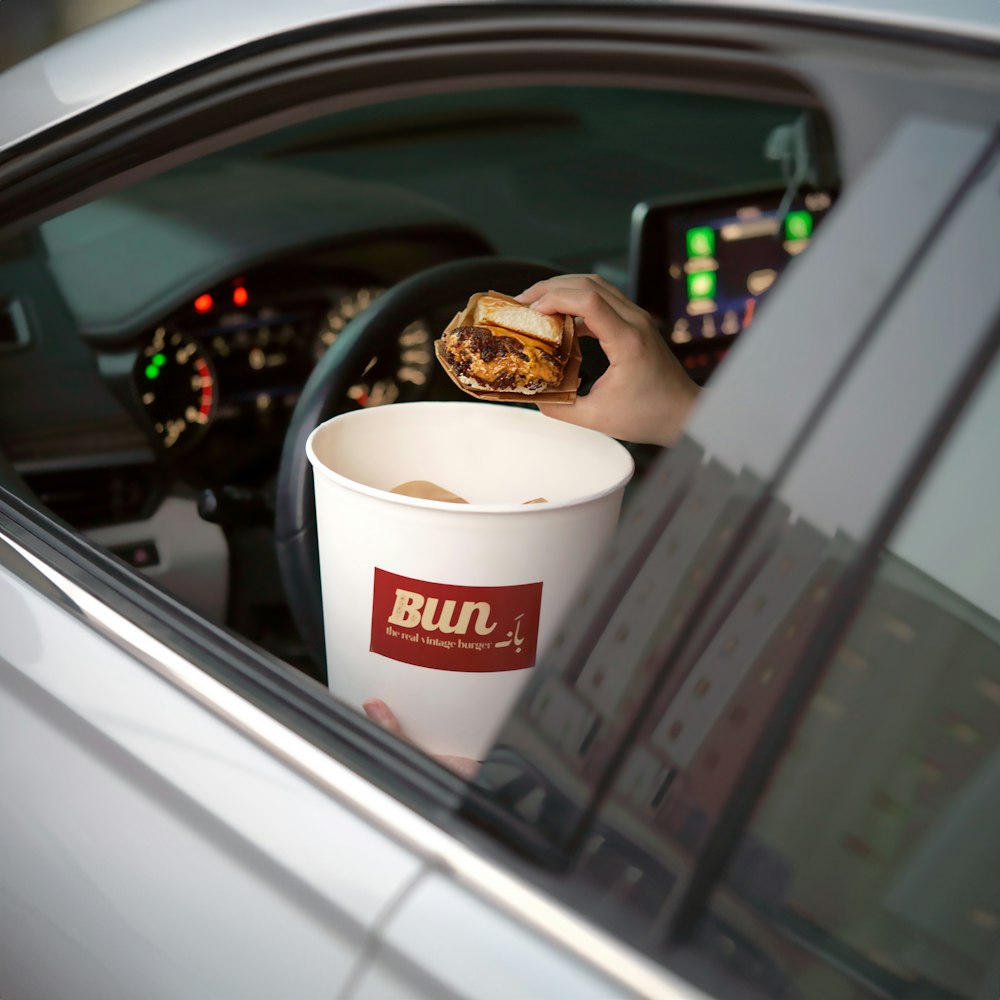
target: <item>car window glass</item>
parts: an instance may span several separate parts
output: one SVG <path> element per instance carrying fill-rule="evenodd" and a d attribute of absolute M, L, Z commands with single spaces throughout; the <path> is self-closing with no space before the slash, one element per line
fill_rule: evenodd
<path fill-rule="evenodd" d="M 853 362 L 863 355 L 850 344 L 872 342 L 872 311 L 913 263 L 905 240 L 895 258 L 878 248 L 884 266 L 880 290 L 863 309 L 840 309 L 842 330 L 802 344 L 817 329 L 794 310 L 776 323 L 783 299 L 770 300 L 762 325 L 703 399 L 685 437 L 648 475 L 648 487 L 625 512 L 616 545 L 566 625 L 567 637 L 552 647 L 480 776 L 533 845 L 539 836 L 570 851 L 602 914 L 620 902 L 615 921 L 666 924 L 671 909 L 686 892 L 695 854 L 706 846 L 731 794 L 739 788 L 740 769 L 767 728 L 762 721 L 785 700 L 800 657 L 824 623 L 830 595 L 853 565 L 859 541 L 836 529 L 822 530 L 764 487 L 788 453 L 775 445 L 775 437 L 791 444 L 824 405 L 823 388 L 843 381 L 842 359 Z M 790 290 L 804 304 L 812 294 L 829 295 L 831 282 L 849 284 L 852 272 L 839 270 L 842 257 L 822 255 L 831 246 L 859 261 L 853 247 L 874 213 L 893 222 L 920 217 L 924 232 L 934 232 L 935 213 L 926 214 L 928 178 L 909 174 L 915 148 L 927 148 L 940 134 L 915 128 L 901 133 L 839 206 L 817 247 L 804 255 Z M 975 148 L 966 147 L 964 160 L 940 164 L 933 186 L 941 205 L 974 161 Z M 741 685 L 757 690 L 758 714 L 727 716 L 726 706 Z M 801 382 L 803 353 L 816 360 L 811 391 L 792 407 L 785 386 Z M 748 428 L 772 450 L 767 462 L 751 461 L 761 450 L 727 448 L 727 441 Z M 774 410 L 758 423 L 746 403 L 761 391 L 761 377 L 774 398 Z M 776 336 L 776 329 L 797 351 L 754 355 L 761 337 Z M 655 849 L 640 861 L 612 843 L 620 836 Z M 670 894 L 644 891 L 652 883 L 676 885 Z M 697 416 L 714 407 L 717 418 L 712 426 Z M 646 900 L 636 914 L 635 896 Z"/>
<path fill-rule="evenodd" d="M 877 545 L 896 524 L 901 488 L 936 448 L 943 415 L 958 410 L 996 342 L 996 300 L 987 279 L 996 187 L 992 177 L 973 172 L 969 197 L 944 228 L 881 319 L 868 326 L 871 349 L 845 377 L 787 474 L 765 494 L 750 489 L 738 518 L 712 521 L 739 479 L 753 483 L 745 468 L 738 476 L 713 474 L 725 469 L 723 448 L 698 459 L 688 471 L 686 492 L 661 483 L 664 538 L 674 530 L 673 516 L 682 530 L 674 551 L 686 553 L 678 563 L 663 556 L 656 535 L 646 540 L 650 561 L 659 561 L 655 613 L 635 613 L 643 593 L 631 587 L 612 609 L 623 650 L 634 632 L 630 616 L 665 639 L 673 626 L 672 642 L 638 648 L 638 665 L 599 640 L 588 650 L 596 670 L 577 672 L 617 694 L 609 719 L 595 691 L 566 676 L 544 679 L 589 724 L 575 732 L 567 725 L 559 754 L 519 778 L 496 775 L 496 792 L 535 834 L 559 841 L 570 857 L 561 860 L 580 905 L 633 943 L 672 963 L 733 856 L 740 856 L 740 878 L 755 889 L 781 891 L 781 867 L 752 841 L 738 841 L 763 788 L 868 582 Z M 791 990 L 788 965 L 808 961 L 799 944 L 746 919 L 744 904 L 731 896 L 697 927 L 716 968 L 720 964 L 752 975 L 766 996 L 784 996 Z M 901 528 L 892 544 L 897 557 L 910 560 L 982 607 L 989 591 L 992 552 L 959 571 L 976 529 L 990 537 L 989 505 L 964 546 Z M 529 733 L 521 717 L 503 733 L 506 762 L 513 773 L 519 754 L 532 763 L 544 760 L 543 739 L 559 744 L 556 725 Z M 957 480 L 934 493 L 934 510 L 965 508 L 970 497 L 989 495 L 990 475 L 975 484 L 939 471 L 929 481 Z M 956 300 L 964 304 L 962 327 L 946 342 L 928 344 L 917 336 L 940 328 L 927 318 Z M 920 357 L 906 357 L 907 368 L 924 367 L 927 375 L 918 394 L 913 381 L 890 413 L 885 378 L 900 377 L 900 350 Z M 707 395 L 722 410 L 733 401 L 725 391 L 728 381 L 761 388 L 743 364 L 746 349 Z M 942 462 L 988 454 L 987 434 L 949 450 Z M 816 516 L 845 506 L 840 494 L 850 493 L 851 509 L 864 513 L 848 530 L 838 518 Z M 705 522 L 690 519 L 702 485 L 710 486 Z M 519 709 L 534 712 L 556 703 L 537 700 L 538 683 Z M 979 283 L 956 282 L 946 263 L 979 275 Z M 853 202 L 853 211 L 878 214 L 881 198 Z M 853 461 L 863 451 L 878 460 L 872 471 Z M 703 540 L 732 539 L 728 553 Z M 947 646 L 927 642 L 928 655 L 940 655 Z M 698 421 L 691 422 L 685 446 L 693 445 Z M 831 969 L 836 965 L 839 942 L 830 950 Z M 784 375 L 799 369 L 771 362 Z M 589 767 L 596 758 L 606 764 L 603 772 Z"/>
<path fill-rule="evenodd" d="M 684 438 L 654 465 L 624 511 L 618 533 L 597 575 L 589 581 L 524 693 L 478 777 L 476 783 L 553 846 L 570 851 L 590 804 L 600 798 L 604 778 L 615 771 L 630 731 L 661 685 L 663 664 L 683 639 L 685 624 L 725 563 L 732 543 L 764 489 L 759 479 L 747 471 L 736 474 L 708 456 L 691 438 Z"/>
<path fill-rule="evenodd" d="M 1000 542 L 988 497 L 998 469 L 990 441 L 1000 415 L 1000 367 L 993 370 L 887 544 L 851 623 L 828 662 L 804 662 L 860 552 L 856 538 L 821 530 L 777 500 L 769 501 L 751 543 L 729 567 L 713 614 L 688 634 L 670 673 L 656 684 L 657 665 L 704 574 L 718 570 L 719 542 L 740 524 L 719 513 L 756 494 L 707 462 L 683 468 L 687 439 L 662 467 L 688 478 L 659 545 L 650 548 L 659 614 L 642 613 L 643 572 L 637 574 L 601 634 L 587 637 L 577 674 L 548 671 L 536 680 L 478 780 L 508 810 L 571 855 L 574 899 L 600 920 L 675 967 L 689 957 L 680 941 L 687 938 L 712 965 L 774 997 L 995 997 L 1000 935 L 1000 843 L 994 835 L 1000 752 L 1000 627 L 994 582 Z M 795 718 L 796 731 L 746 832 L 735 838 L 720 828 L 747 780 L 747 763 Z M 718 879 L 705 912 L 696 901 Z M 570 662 L 558 646 L 548 663 Z M 690 516 L 700 497 L 704 523 Z M 666 480 L 657 484 L 661 496 L 671 496 Z"/>
<path fill-rule="evenodd" d="M 867 594 L 821 676 L 712 901 L 712 918 L 700 929 L 718 951 L 727 939 L 733 962 L 752 967 L 755 949 L 747 943 L 756 934 L 774 954 L 795 946 L 800 957 L 786 968 L 792 996 L 853 996 L 851 985 L 892 997 L 995 996 L 1000 974 L 1000 842 L 995 833 L 1000 804 L 1000 606 L 997 583 L 1000 547 L 996 508 L 991 504 L 1000 471 L 993 439 L 1000 416 L 1000 367 L 996 364 L 884 549 Z"/>

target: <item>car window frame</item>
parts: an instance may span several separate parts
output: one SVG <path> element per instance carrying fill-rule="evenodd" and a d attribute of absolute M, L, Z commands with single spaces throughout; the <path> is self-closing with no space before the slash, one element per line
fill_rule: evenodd
<path fill-rule="evenodd" d="M 0 238 L 16 238 L 44 218 L 182 162 L 324 110 L 402 95 L 417 78 L 421 89 L 454 89 L 470 78 L 482 84 L 486 70 L 494 68 L 485 85 L 536 80 L 547 83 L 576 78 L 571 71 L 551 70 L 547 51 L 533 53 L 534 70 L 505 63 L 511 53 L 523 54 L 523 37 L 552 36 L 572 25 L 577 35 L 567 49 L 579 66 L 591 64 L 595 79 L 605 86 L 639 81 L 655 89 L 667 87 L 671 81 L 701 79 L 703 86 L 720 60 L 743 66 L 746 97 L 758 92 L 797 106 L 816 101 L 807 88 L 791 74 L 747 56 L 744 47 L 725 43 L 711 52 L 696 52 L 677 67 L 676 48 L 668 42 L 648 43 L 634 27 L 634 16 L 615 18 L 602 11 L 522 10 L 485 7 L 465 10 L 458 20 L 435 8 L 433 21 L 414 11 L 364 16 L 280 36 L 263 45 L 248 46 L 57 125 L 0 156 Z M 203 664 L 205 670 L 246 691 L 274 714 L 284 713 L 334 753 L 352 752 L 361 767 L 377 756 L 387 772 L 377 777 L 406 796 L 411 782 L 397 779 L 401 753 L 416 788 L 440 788 L 440 770 L 358 722 L 353 714 L 319 705 L 311 689 L 276 676 L 276 664 L 256 649 L 239 650 L 225 632 L 207 625 L 174 601 L 124 571 L 108 554 L 92 549 L 54 520 L 36 514 L 10 493 L 3 507 L 10 525 L 36 546 L 48 543 L 77 582 L 115 596 L 143 627 L 155 630 Z M 250 125 L 245 120 L 249 97 L 282 84 L 280 110 L 260 108 Z M 616 26 L 619 49 L 595 34 L 595 26 Z M 356 54 L 366 53 L 369 78 L 358 80 Z M 316 725 L 317 712 L 334 736 Z"/>
<path fill-rule="evenodd" d="M 520 7 L 494 6 L 407 8 L 345 17 L 312 27 L 290 31 L 219 55 L 59 123 L 0 152 L 0 239 L 129 182 L 298 121 L 368 102 L 380 102 L 436 89 L 580 80 L 577 68 L 559 69 L 559 63 L 574 63 L 607 84 L 617 76 L 624 86 L 640 83 L 656 88 L 695 88 L 806 107 L 820 107 L 814 90 L 795 74 L 751 55 L 735 28 L 721 33 L 713 20 L 713 44 L 671 44 L 670 12 L 584 8 L 574 11 L 555 3 Z M 716 80 L 720 63 L 739 68 L 740 84 L 721 89 Z M 254 95 L 267 94 L 247 117 Z M 552 46 L 558 44 L 560 59 L 553 64 Z"/>
<path fill-rule="evenodd" d="M 192 664 L 209 677 L 218 680 L 317 747 L 426 814 L 452 811 L 463 782 L 410 745 L 372 724 L 350 708 L 329 697 L 326 687 L 265 651 L 186 607 L 116 556 L 87 539 L 71 527 L 33 507 L 0 484 L 0 533 L 99 601 L 115 608 L 117 613 Z"/>

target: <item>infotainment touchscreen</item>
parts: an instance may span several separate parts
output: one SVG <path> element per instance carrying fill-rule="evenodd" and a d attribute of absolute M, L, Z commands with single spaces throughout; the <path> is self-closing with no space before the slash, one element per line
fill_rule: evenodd
<path fill-rule="evenodd" d="M 637 206 L 633 218 L 629 292 L 632 298 L 660 321 L 674 346 L 714 341 L 719 346 L 749 326 L 759 305 L 791 259 L 804 251 L 831 205 L 831 194 L 812 191 L 793 200 L 787 212 L 779 219 L 782 191 L 769 192 L 693 203 L 647 203 Z"/>

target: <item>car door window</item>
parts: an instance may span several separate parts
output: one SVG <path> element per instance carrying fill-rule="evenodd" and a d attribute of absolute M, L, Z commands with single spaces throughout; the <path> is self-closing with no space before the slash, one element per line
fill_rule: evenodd
<path fill-rule="evenodd" d="M 995 996 L 1000 974 L 1000 843 L 995 832 L 1000 808 L 1000 535 L 993 498 L 1000 484 L 994 429 L 1000 424 L 1000 367 L 996 364 L 882 552 L 870 588 L 816 686 L 711 904 L 715 915 L 740 912 L 743 925 L 800 945 L 817 959 L 787 967 L 794 996 L 853 996 L 852 986 L 891 996 Z M 719 943 L 724 934 L 717 925 L 702 928 Z"/>
<path fill-rule="evenodd" d="M 768 486 L 785 472 L 795 448 L 851 364 L 880 339 L 871 335 L 890 290 L 913 269 L 913 238 L 934 232 L 939 212 L 980 154 L 983 136 L 959 135 L 933 122 L 902 129 L 858 185 L 837 206 L 815 247 L 798 263 L 795 282 L 777 288 L 757 326 L 702 399 L 684 438 L 650 475 L 648 489 L 628 507 L 613 551 L 591 583 L 500 738 L 500 745 L 519 757 L 539 779 L 537 794 L 521 794 L 532 781 L 529 776 L 502 792 L 508 805 L 553 844 L 579 843 L 588 810 L 597 807 L 613 782 L 610 772 L 630 757 L 619 782 L 626 800 L 641 801 L 644 820 L 682 790 L 668 788 L 677 767 L 686 761 L 673 755 L 698 727 L 691 727 L 679 743 L 683 721 L 667 709 L 677 695 L 691 696 L 705 714 L 725 694 L 721 686 L 689 692 L 682 686 L 703 653 L 721 664 L 732 659 L 732 630 L 719 631 L 758 573 L 776 593 L 767 612 L 745 608 L 743 656 L 748 642 L 765 643 L 783 605 L 822 563 L 827 574 L 844 566 L 850 542 L 832 531 L 829 541 L 792 514 L 789 503 L 771 501 Z M 915 227 L 900 245 L 872 247 L 858 242 L 874 213 L 886 228 Z M 807 306 L 839 293 L 848 299 L 839 311 L 840 336 Z M 643 742 L 660 719 L 674 736 L 661 740 L 647 765 L 638 762 Z M 837 270 L 846 254 L 879 288 L 850 296 L 854 270 Z M 503 767 L 492 780 L 492 761 L 482 776 L 494 792 L 505 784 Z M 934 159 L 929 153 L 947 139 L 947 155 Z M 740 556 L 749 531 L 760 542 Z M 717 603 L 711 595 L 718 588 L 728 591 Z"/>
<path fill-rule="evenodd" d="M 789 295 L 769 301 L 769 312 L 709 391 L 684 440 L 651 475 L 660 521 L 639 538 L 640 506 L 627 513 L 615 551 L 580 603 L 587 634 L 570 622 L 567 646 L 555 648 L 505 729 L 479 780 L 507 812 L 505 834 L 537 852 L 539 840 L 561 847 L 564 887 L 596 918 L 676 969 L 697 950 L 714 971 L 730 967 L 737 978 L 749 969 L 766 996 L 798 995 L 788 972 L 809 962 L 796 943 L 762 927 L 731 894 L 705 918 L 703 907 L 736 851 L 750 852 L 743 876 L 766 891 L 779 891 L 784 874 L 776 859 L 738 841 L 752 806 L 867 580 L 874 551 L 897 520 L 900 489 L 908 496 L 915 478 L 996 342 L 997 294 L 988 279 L 997 208 L 993 168 L 970 143 L 965 168 L 949 176 L 967 190 L 944 216 L 933 213 L 921 251 L 910 253 L 873 313 L 858 319 L 863 337 L 847 370 L 826 368 L 830 388 L 814 409 L 775 431 L 770 397 L 757 408 L 750 401 L 773 387 L 773 417 L 785 401 L 781 385 L 800 370 L 777 359 L 770 338 L 810 337 L 815 327 L 776 322 Z M 927 186 L 904 179 L 916 130 L 898 137 L 899 160 L 873 168 L 868 191 L 849 193 L 790 287 L 795 296 L 809 293 L 819 250 L 835 239 L 850 253 L 846 219 L 904 211 L 908 188 L 915 202 Z M 904 358 L 908 381 L 888 408 L 885 395 Z M 759 441 L 753 449 L 731 443 L 721 420 L 727 409 L 735 436 Z M 698 949 L 687 951 L 681 942 L 697 929 Z M 765 454 L 779 438 L 791 452 Z M 829 996 L 853 995 L 848 981 Z M 950 316 L 949 339 L 936 336 Z M 684 970 L 704 986 L 700 972 Z"/>

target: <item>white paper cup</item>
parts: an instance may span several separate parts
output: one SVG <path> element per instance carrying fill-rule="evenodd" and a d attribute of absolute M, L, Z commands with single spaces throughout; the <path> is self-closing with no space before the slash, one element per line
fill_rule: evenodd
<path fill-rule="evenodd" d="M 314 473 L 329 687 L 334 695 L 360 710 L 363 701 L 378 696 L 393 710 L 408 737 L 428 752 L 482 759 L 531 671 L 594 568 L 616 525 L 624 489 L 634 470 L 630 453 L 614 439 L 507 404 L 429 402 L 392 405 L 342 414 L 315 428 L 305 445 Z M 388 491 L 411 480 L 429 480 L 470 501 L 467 505 L 406 497 Z M 548 503 L 524 504 L 540 496 Z"/>

